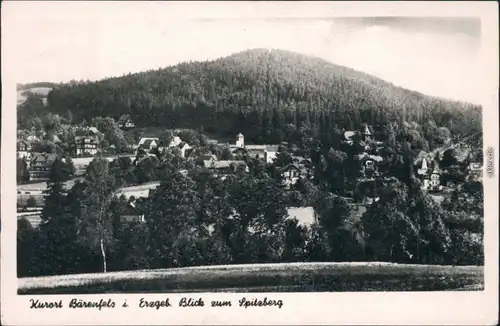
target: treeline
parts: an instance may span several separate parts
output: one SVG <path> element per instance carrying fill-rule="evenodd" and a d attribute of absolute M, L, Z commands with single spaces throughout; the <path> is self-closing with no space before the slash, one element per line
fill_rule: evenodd
<path fill-rule="evenodd" d="M 145 223 L 127 226 L 119 222 L 129 203 L 126 198 L 114 196 L 118 185 L 107 160 L 97 158 L 89 165 L 85 180 L 77 183 L 66 193 L 61 183 L 66 178 L 62 163 L 58 160 L 53 164 L 40 229 L 33 229 L 27 220 L 18 220 L 18 276 L 28 276 L 176 267 L 200 265 L 309 261 L 385 261 L 405 263 L 452 264 L 483 264 L 483 215 L 482 211 L 483 191 L 480 183 L 466 183 L 443 205 L 436 203 L 422 191 L 408 168 L 407 177 L 373 186 L 379 198 L 363 215 L 352 214 L 352 208 L 344 198 L 313 182 L 304 180 L 289 190 L 283 187 L 279 174 L 275 175 L 255 166 L 249 174 L 237 170 L 222 180 L 203 168 L 193 167 L 186 174 L 180 173 L 174 162 L 164 161 L 159 172 L 160 185 L 149 198 L 135 200 L 136 210 L 145 217 Z M 311 225 L 303 225 L 286 215 L 289 206 L 312 206 L 315 211 L 315 222 Z"/>
<path fill-rule="evenodd" d="M 93 82 L 75 82 L 57 86 L 49 93 L 47 110 L 65 116 L 70 114 L 75 121 L 90 120 L 96 116 L 109 116 L 117 119 L 124 114 L 129 114 L 137 126 L 162 126 L 166 128 L 191 128 L 226 137 L 242 132 L 248 140 L 269 143 L 275 143 L 286 139 L 286 134 L 292 126 L 296 131 L 303 131 L 314 137 L 323 129 L 327 133 L 335 128 L 349 130 L 358 129 L 365 123 L 375 126 L 383 126 L 391 122 L 413 121 L 421 125 L 428 123 L 447 128 L 455 136 L 481 131 L 481 108 L 473 105 L 443 100 L 400 88 L 371 76 L 315 58 L 278 50 L 269 51 L 260 49 L 247 51 L 214 61 L 183 63 L 172 67 Z"/>

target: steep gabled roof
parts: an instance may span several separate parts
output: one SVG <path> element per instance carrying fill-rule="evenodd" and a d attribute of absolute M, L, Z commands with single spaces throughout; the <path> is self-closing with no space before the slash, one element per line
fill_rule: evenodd
<path fill-rule="evenodd" d="M 148 137 L 144 137 L 142 138 L 141 138 L 138 144 L 138 146 L 140 146 L 145 142 L 149 140 L 155 140 L 157 142 L 160 140 L 157 138 Z"/>
<path fill-rule="evenodd" d="M 34 153 L 32 156 L 31 162 L 33 163 L 37 162 L 38 163 L 44 163 L 49 165 L 53 163 L 56 159 L 57 158 L 57 154 L 53 153 Z"/>
<path fill-rule="evenodd" d="M 289 171 L 293 169 L 298 171 L 303 174 L 307 174 L 308 171 L 307 171 L 306 167 L 301 164 L 294 163 L 290 163 L 283 167 L 278 170 L 281 173 L 285 173 L 283 172 Z"/>

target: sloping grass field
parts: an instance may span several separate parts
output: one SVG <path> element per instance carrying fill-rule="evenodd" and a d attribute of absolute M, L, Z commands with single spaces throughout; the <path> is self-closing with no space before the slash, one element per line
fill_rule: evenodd
<path fill-rule="evenodd" d="M 19 279 L 18 294 L 65 294 L 130 293 L 223 292 L 327 292 L 356 291 L 405 291 L 484 290 L 483 266 L 446 266 L 414 265 L 368 262 L 360 263 L 293 263 L 213 266 L 118 272 L 56 276 Z"/>

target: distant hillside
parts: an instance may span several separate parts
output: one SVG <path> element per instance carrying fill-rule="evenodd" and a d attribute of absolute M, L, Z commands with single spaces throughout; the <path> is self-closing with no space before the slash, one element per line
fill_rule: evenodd
<path fill-rule="evenodd" d="M 34 82 L 36 83 L 17 84 L 17 90 L 20 91 L 24 91 L 32 89 L 41 88 L 47 88 L 51 89 L 55 87 L 57 84 L 58 83 L 48 82 Z"/>
<path fill-rule="evenodd" d="M 57 84 L 49 82 L 37 82 L 39 83 L 21 84 L 17 84 L 17 104 L 19 105 L 25 102 L 27 98 L 27 93 L 32 93 L 37 94 L 42 96 L 42 98 L 46 99 L 48 94 Z"/>
<path fill-rule="evenodd" d="M 481 130 L 481 108 L 470 104 L 448 101 L 401 88 L 373 76 L 317 58 L 280 50 L 253 49 L 234 54 L 214 61 L 181 63 L 176 66 L 93 82 L 73 83 L 56 86 L 48 95 L 49 109 L 54 113 L 66 115 L 70 109 L 74 120 L 90 119 L 95 116 L 111 116 L 116 118 L 123 114 L 130 114 L 138 126 L 160 126 L 168 128 L 198 128 L 231 136 L 241 131 L 251 139 L 276 131 L 275 139 L 281 138 L 287 124 L 314 129 L 320 129 L 320 124 L 328 124 L 327 128 L 359 128 L 363 122 L 381 126 L 389 121 L 414 121 L 421 123 L 432 120 L 439 126 L 445 126 L 455 133 L 464 133 Z"/>

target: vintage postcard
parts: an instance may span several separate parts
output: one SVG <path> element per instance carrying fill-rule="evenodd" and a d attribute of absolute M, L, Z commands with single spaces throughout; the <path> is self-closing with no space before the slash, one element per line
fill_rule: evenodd
<path fill-rule="evenodd" d="M 45 2 L 6 1 L 2 5 L 1 270 L 1 318 L 4 325 L 223 325 L 319 324 L 448 325 L 496 325 L 498 321 L 498 7 L 493 2 Z"/>

